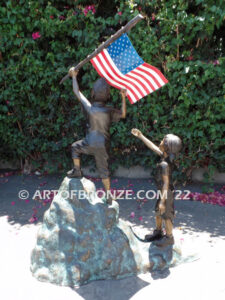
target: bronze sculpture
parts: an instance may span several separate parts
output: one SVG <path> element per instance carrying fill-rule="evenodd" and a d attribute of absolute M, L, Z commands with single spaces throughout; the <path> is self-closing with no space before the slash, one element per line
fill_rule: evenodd
<path fill-rule="evenodd" d="M 92 97 L 92 102 L 88 101 L 85 97 L 79 90 L 77 79 L 78 71 L 71 67 L 69 74 L 72 78 L 73 84 L 73 90 L 75 95 L 81 103 L 87 115 L 88 123 L 88 132 L 85 138 L 72 144 L 72 155 L 74 166 L 75 167 L 66 174 L 70 178 L 80 177 L 82 176 L 80 164 L 80 154 L 94 155 L 97 168 L 106 192 L 107 192 L 107 203 L 112 204 L 112 199 L 109 192 L 111 187 L 110 184 L 110 179 L 108 165 L 108 160 L 109 156 L 108 153 L 110 145 L 110 135 L 109 130 L 112 122 L 117 122 L 121 119 L 126 117 L 126 89 L 121 90 L 122 102 L 122 109 L 120 110 L 105 105 L 110 96 L 110 88 L 105 79 L 101 78 L 97 80 L 94 84 L 91 95 Z"/>
<path fill-rule="evenodd" d="M 157 200 L 155 208 L 156 216 L 156 228 L 153 233 L 145 236 L 145 241 L 154 241 L 155 245 L 165 247 L 163 246 L 174 245 L 173 229 L 174 209 L 174 187 L 172 181 L 172 170 L 173 166 L 172 164 L 176 154 L 181 150 L 182 143 L 180 138 L 178 136 L 171 134 L 167 134 L 163 139 L 158 147 L 143 135 L 140 130 L 136 129 L 132 129 L 131 133 L 137 137 L 145 143 L 145 145 L 156 153 L 161 156 L 161 162 L 157 166 L 157 170 L 156 181 L 157 189 L 161 191 L 161 197 Z M 165 224 L 166 235 L 163 236 L 163 220 Z"/>

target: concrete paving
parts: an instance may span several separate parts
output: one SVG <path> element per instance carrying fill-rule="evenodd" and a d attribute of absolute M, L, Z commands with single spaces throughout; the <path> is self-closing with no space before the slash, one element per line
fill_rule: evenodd
<path fill-rule="evenodd" d="M 176 213 L 174 234 L 176 242 L 180 243 L 184 260 L 177 266 L 160 273 L 154 272 L 131 277 L 120 280 L 94 281 L 84 286 L 72 289 L 68 287 L 61 287 L 37 281 L 30 272 L 30 254 L 35 244 L 36 236 L 44 211 L 49 208 L 49 204 L 44 206 L 31 198 L 37 189 L 53 190 L 58 188 L 63 178 L 61 175 L 43 177 L 31 176 L 14 176 L 0 178 L 0 236 L 1 240 L 0 247 L 0 299 L 7 300 L 70 300 L 75 299 L 98 300 L 105 299 L 109 300 L 148 299 L 152 298 L 163 299 L 167 298 L 187 300 L 212 299 L 220 300 L 225 299 L 225 207 L 221 207 L 197 202 L 180 200 L 175 201 Z M 154 227 L 154 200 L 149 200 L 140 207 L 140 203 L 134 200 L 119 200 L 120 210 L 120 217 L 133 225 L 135 231 L 142 237 Z M 140 189 L 148 190 L 156 188 L 151 180 L 140 179 L 114 179 L 112 181 L 113 187 L 117 189 L 132 189 L 135 193 Z M 28 201 L 18 199 L 18 191 L 25 189 L 29 191 L 30 195 Z M 31 224 L 29 220 L 35 208 L 39 222 Z M 182 189 L 189 189 L 193 191 L 201 191 L 201 185 L 191 185 Z M 184 262 L 191 254 L 194 258 L 188 262 Z M 130 217 L 131 212 L 135 213 L 134 218 Z M 100 182 L 96 182 L 96 186 L 101 186 Z"/>

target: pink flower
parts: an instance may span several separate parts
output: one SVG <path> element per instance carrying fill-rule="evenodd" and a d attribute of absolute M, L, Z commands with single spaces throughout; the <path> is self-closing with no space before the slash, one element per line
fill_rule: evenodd
<path fill-rule="evenodd" d="M 7 100 L 5 101 L 8 106 L 10 102 Z"/>
<path fill-rule="evenodd" d="M 209 203 L 214 205 L 225 206 L 225 194 L 220 193 L 217 191 L 215 192 L 203 194 L 199 193 L 192 193 L 189 195 L 190 199 L 192 199 L 196 201 L 199 201 L 203 203 Z"/>
<path fill-rule="evenodd" d="M 60 21 L 61 20 L 65 20 L 65 17 L 61 15 L 62 16 L 59 16 Z"/>
<path fill-rule="evenodd" d="M 38 220 L 36 216 L 34 216 L 30 218 L 29 221 L 31 223 L 33 223 Z"/>
<path fill-rule="evenodd" d="M 52 15 L 51 14 L 50 19 L 54 19 L 54 16 Z"/>
<path fill-rule="evenodd" d="M 135 213 L 133 212 L 131 212 L 130 217 L 130 218 L 134 218 L 135 217 Z"/>
<path fill-rule="evenodd" d="M 86 6 L 83 11 L 84 15 L 86 16 L 90 10 L 92 13 L 93 14 L 95 14 L 96 10 L 94 5 L 88 5 L 90 6 Z"/>
<path fill-rule="evenodd" d="M 13 207 L 15 205 L 15 201 L 12 201 L 11 204 Z"/>
<path fill-rule="evenodd" d="M 121 16 L 122 14 L 121 10 L 120 12 L 119 10 L 118 15 Z"/>
<path fill-rule="evenodd" d="M 193 60 L 193 56 L 191 55 L 188 57 L 187 58 L 188 61 L 192 61 Z"/>
<path fill-rule="evenodd" d="M 155 14 L 153 12 L 152 17 L 152 21 L 156 20 L 155 19 Z"/>
<path fill-rule="evenodd" d="M 143 219 L 143 217 L 141 215 L 139 218 L 139 221 L 142 221 Z"/>
<path fill-rule="evenodd" d="M 219 60 L 216 60 L 214 61 L 213 62 L 214 65 L 219 65 Z"/>
<path fill-rule="evenodd" d="M 32 35 L 33 40 L 40 38 L 41 36 L 39 32 L 34 32 Z"/>

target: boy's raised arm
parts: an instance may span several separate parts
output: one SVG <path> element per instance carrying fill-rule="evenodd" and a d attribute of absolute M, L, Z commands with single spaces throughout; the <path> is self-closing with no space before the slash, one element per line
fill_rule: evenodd
<path fill-rule="evenodd" d="M 157 146 L 144 136 L 140 130 L 136 129 L 132 129 L 131 132 L 133 135 L 137 137 L 145 143 L 145 145 L 156 153 L 161 156 L 163 155 L 162 151 Z"/>
<path fill-rule="evenodd" d="M 73 68 L 70 68 L 69 73 L 70 77 L 72 77 L 73 87 L 73 91 L 78 100 L 82 103 L 85 109 L 85 110 L 89 111 L 91 107 L 91 103 L 88 100 L 79 90 L 78 82 L 77 81 L 77 77 L 78 71 Z"/>

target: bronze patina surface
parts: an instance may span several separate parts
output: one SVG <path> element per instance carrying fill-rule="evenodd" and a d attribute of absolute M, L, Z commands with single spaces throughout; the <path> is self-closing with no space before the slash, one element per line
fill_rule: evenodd
<path fill-rule="evenodd" d="M 66 174 L 70 178 L 81 177 L 80 158 L 82 154 L 90 155 L 94 156 L 99 175 L 102 180 L 106 192 L 110 190 L 110 176 L 108 164 L 110 143 L 110 127 L 112 122 L 116 122 L 126 117 L 126 90 L 121 90 L 122 102 L 122 106 L 121 110 L 108 106 L 106 104 L 110 96 L 110 88 L 105 79 L 101 78 L 96 81 L 92 90 L 92 98 L 90 102 L 79 90 L 77 79 L 77 71 L 72 67 L 69 72 L 73 82 L 73 90 L 75 95 L 82 105 L 87 118 L 87 133 L 85 138 L 72 144 L 72 156 L 75 167 Z M 109 204 L 111 203 L 110 197 L 108 198 Z"/>
<path fill-rule="evenodd" d="M 164 247 L 170 245 L 174 244 L 173 232 L 174 206 L 174 188 L 172 180 L 172 176 L 173 162 L 176 154 L 178 154 L 181 149 L 181 140 L 178 136 L 171 134 L 167 134 L 163 139 L 158 147 L 143 135 L 140 130 L 136 129 L 132 129 L 131 133 L 145 143 L 145 145 L 161 157 L 161 162 L 157 165 L 156 184 L 158 189 L 161 193 L 160 199 L 157 200 L 155 208 L 156 216 L 156 228 L 152 234 L 146 235 L 145 239 L 148 241 L 154 241 L 155 245 Z M 163 236 L 163 222 L 165 225 L 166 234 L 167 235 Z"/>

